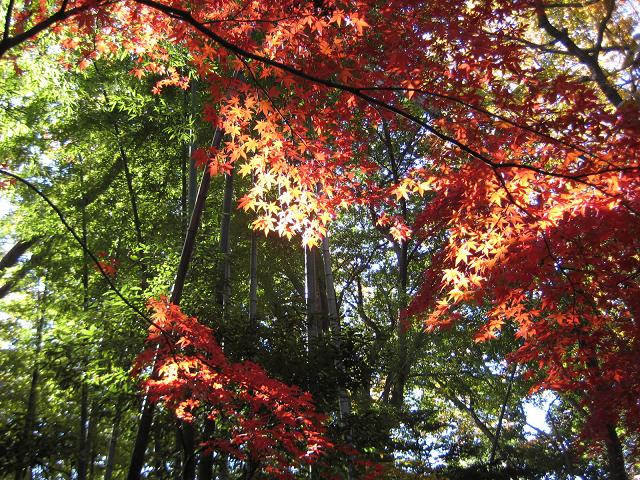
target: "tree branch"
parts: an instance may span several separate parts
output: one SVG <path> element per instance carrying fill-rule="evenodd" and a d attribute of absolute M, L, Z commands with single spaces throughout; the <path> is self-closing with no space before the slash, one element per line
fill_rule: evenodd
<path fill-rule="evenodd" d="M 495 461 L 495 456 L 497 452 L 499 439 L 501 434 L 503 421 L 506 409 L 511 392 L 517 368 L 517 364 L 513 364 L 508 381 L 507 389 L 503 403 L 501 409 L 495 433 L 489 460 L 489 466 L 490 468 L 494 465 Z"/>
<path fill-rule="evenodd" d="M 0 174 L 7 176 L 16 180 L 29 188 L 45 201 L 55 212 L 66 229 L 80 246 L 85 254 L 89 256 L 92 261 L 105 280 L 108 285 L 125 304 L 128 307 L 132 310 L 150 325 L 153 326 L 163 333 L 163 328 L 156 324 L 153 320 L 126 298 L 113 282 L 111 278 L 103 268 L 101 263 L 95 255 L 87 246 L 83 240 L 68 222 L 63 212 L 52 202 L 50 198 L 31 182 L 16 174 L 1 168 L 0 169 Z"/>
<path fill-rule="evenodd" d="M 14 0 L 9 0 L 5 20 L 5 24 L 3 33 L 2 42 L 7 41 L 5 40 L 9 37 L 9 33 L 11 25 L 11 19 L 14 6 Z"/>
<path fill-rule="evenodd" d="M 559 29 L 552 24 L 549 19 L 540 0 L 538 0 L 536 8 L 539 26 L 546 31 L 549 35 L 557 40 L 564 45 L 568 52 L 575 56 L 592 74 L 594 80 L 612 106 L 617 107 L 623 102 L 622 98 L 613 85 L 610 84 L 606 75 L 598 62 L 598 49 L 591 55 L 586 51 L 578 46 L 569 36 L 566 28 Z"/>
<path fill-rule="evenodd" d="M 34 37 L 54 24 L 95 7 L 94 5 L 88 4 L 66 10 L 66 2 L 63 2 L 62 8 L 46 19 L 35 25 L 26 31 L 9 38 L 6 28 L 6 22 L 2 40 L 0 43 L 0 59 L 8 50 Z M 112 2 L 107 2 L 107 4 Z"/>
<path fill-rule="evenodd" d="M 11 267 L 15 265 L 20 257 L 31 247 L 39 241 L 43 237 L 37 236 L 27 241 L 18 241 L 0 260 L 0 271 Z"/>
<path fill-rule="evenodd" d="M 605 0 L 606 10 L 605 15 L 599 24 L 596 41 L 594 47 L 594 56 L 597 58 L 602 48 L 602 44 L 605 32 L 607 25 L 611 18 L 615 7 L 615 0 Z"/>

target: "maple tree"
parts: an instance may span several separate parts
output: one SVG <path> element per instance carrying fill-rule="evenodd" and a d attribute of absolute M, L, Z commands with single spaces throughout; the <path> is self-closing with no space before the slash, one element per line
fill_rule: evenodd
<path fill-rule="evenodd" d="M 625 478 L 619 435 L 639 431 L 638 390 L 638 188 L 640 113 L 638 98 L 615 85 L 619 79 L 635 86 L 637 70 L 632 44 L 616 47 L 615 38 L 630 38 L 634 22 L 618 22 L 615 33 L 607 25 L 632 2 L 597 1 L 585 14 L 596 26 L 592 44 L 585 46 L 555 22 L 572 18 L 569 12 L 539 1 L 418 2 L 403 0 L 388 2 L 212 2 L 103 1 L 9 2 L 0 55 L 11 55 L 11 49 L 48 29 L 60 40 L 60 62 L 85 68 L 93 61 L 126 51 L 134 65 L 130 73 L 138 78 L 153 77 L 156 95 L 173 87 L 187 89 L 190 81 L 180 68 L 189 63 L 209 95 L 202 118 L 226 134 L 219 145 L 198 149 L 192 157 L 211 176 L 236 170 L 253 183 L 239 201 L 239 208 L 254 214 L 253 229 L 290 238 L 299 234 L 306 246 L 318 245 L 332 220 L 347 206 L 367 206 L 401 250 L 410 237 L 425 240 L 437 236 L 446 238 L 433 253 L 421 287 L 397 325 L 402 339 L 408 319 L 424 320 L 431 331 L 464 319 L 469 308 L 482 308 L 488 320 L 476 335 L 479 342 L 501 336 L 504 324 L 514 322 L 519 346 L 509 360 L 531 365 L 536 387 L 579 394 L 581 404 L 591 412 L 584 435 L 603 440 L 609 452 L 612 478 Z M 253 366 L 245 380 L 225 372 L 226 364 L 213 343 L 185 335 L 198 324 L 168 307 L 173 316 L 162 319 L 183 342 L 196 343 L 200 356 L 213 356 L 226 382 L 206 378 L 208 366 L 202 362 L 191 387 L 209 401 L 221 392 L 212 382 L 226 386 L 250 405 L 254 399 L 237 387 L 263 377 Z M 393 132 L 417 131 L 419 154 L 403 172 L 393 171 L 392 182 L 375 182 L 375 176 L 385 167 L 370 156 L 370 131 L 380 129 Z M 560 72 L 553 74 L 536 63 L 532 51 L 546 46 L 525 39 L 534 22 L 566 50 L 546 52 L 571 56 L 594 76 L 594 85 Z M 187 376 L 201 357 L 186 358 L 182 368 L 171 362 L 174 348 L 154 335 L 161 344 L 159 362 Z M 184 379 L 177 375 L 165 400 L 186 419 Z M 625 59 L 620 73 L 608 76 L 599 54 L 617 53 Z M 406 201 L 424 196 L 424 206 L 409 225 Z M 266 436 L 248 442 L 269 459 Z M 164 384 L 151 380 L 146 384 L 152 398 Z M 188 57 L 182 65 L 171 64 L 178 50 Z M 282 396 L 291 394 L 284 385 L 277 384 Z M 281 431 L 278 442 L 285 442 L 290 432 Z M 116 274 L 114 263 L 107 263 L 110 274 Z"/>

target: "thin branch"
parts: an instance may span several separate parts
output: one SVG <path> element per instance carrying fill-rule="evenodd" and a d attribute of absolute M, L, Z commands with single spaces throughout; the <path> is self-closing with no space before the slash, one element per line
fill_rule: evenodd
<path fill-rule="evenodd" d="M 583 2 L 578 2 L 556 3 L 545 3 L 543 8 L 585 8 L 600 2 L 602 0 L 590 0 Z"/>
<path fill-rule="evenodd" d="M 35 244 L 40 241 L 42 237 L 36 236 L 31 239 L 27 241 L 18 241 L 0 260 L 0 272 L 5 269 L 14 266 L 22 255 L 31 247 Z"/>
<path fill-rule="evenodd" d="M 114 130 L 114 135 L 120 156 L 121 163 L 124 173 L 131 204 L 133 217 L 137 240 L 139 245 L 143 245 L 142 223 L 139 214 L 137 198 L 133 184 L 133 178 L 129 168 L 130 162 L 127 155 L 121 140 L 121 135 L 117 119 L 108 119 Z M 120 113 L 114 108 L 109 109 L 110 100 L 106 90 L 102 87 L 101 89 L 105 102 L 105 107 L 116 113 Z M 107 76 L 98 68 L 97 62 L 92 62 L 92 65 L 97 74 L 106 82 Z"/>
<path fill-rule="evenodd" d="M 491 431 L 487 425 L 478 415 L 476 411 L 473 407 L 473 396 L 474 392 L 466 385 L 458 382 L 458 386 L 462 386 L 469 393 L 470 401 L 468 405 L 457 397 L 455 394 L 449 392 L 443 385 L 450 382 L 450 379 L 446 379 L 444 383 L 438 375 L 432 375 L 435 377 L 435 381 L 430 380 L 424 375 L 417 375 L 422 378 L 428 385 L 433 388 L 451 402 L 458 408 L 468 413 L 471 417 L 475 424 L 491 443 L 495 442 L 495 434 Z"/>
<path fill-rule="evenodd" d="M 5 24 L 3 33 L 2 42 L 5 42 L 9 36 L 9 33 L 11 25 L 11 21 L 14 5 L 14 0 L 9 0 L 5 20 Z"/>
<path fill-rule="evenodd" d="M 346 293 L 350 291 L 351 285 L 354 280 L 362 273 L 363 273 L 365 269 L 369 267 L 370 263 L 380 248 L 380 244 L 376 244 L 374 248 L 372 248 L 367 259 L 366 259 L 359 265 L 354 268 L 347 278 L 341 291 L 337 301 L 338 309 L 340 309 Z M 342 266 L 336 270 L 342 271 L 343 270 Z"/>
<path fill-rule="evenodd" d="M 259 80 L 253 71 L 246 59 L 240 57 L 240 60 L 245 68 L 249 73 L 254 84 L 262 93 L 283 121 L 293 136 L 299 138 L 302 143 L 308 148 L 310 147 L 307 142 L 291 125 L 288 119 L 279 107 L 278 107 L 266 88 Z"/>
<path fill-rule="evenodd" d="M 503 403 L 501 409 L 495 433 L 489 460 L 489 466 L 490 468 L 494 465 L 495 461 L 495 456 L 497 452 L 499 439 L 501 434 L 504 415 L 505 415 L 506 409 L 511 392 L 517 368 L 517 364 L 513 364 L 508 381 L 507 389 Z"/>
<path fill-rule="evenodd" d="M 592 72 L 593 79 L 604 94 L 608 101 L 615 107 L 622 103 L 622 98 L 614 86 L 610 84 L 608 79 L 604 71 L 598 62 L 598 53 L 597 49 L 592 56 L 586 51 L 578 46 L 569 36 L 566 27 L 560 29 L 554 26 L 550 21 L 544 9 L 542 2 L 538 0 L 536 7 L 539 27 L 543 29 L 552 37 L 563 44 L 567 50 L 572 54 L 586 67 Z"/>
<path fill-rule="evenodd" d="M 62 8 L 44 20 L 35 25 L 26 31 L 12 37 L 6 36 L 3 35 L 3 39 L 0 43 L 0 59 L 10 49 L 34 37 L 56 23 L 60 22 L 97 6 L 89 3 L 67 10 Z M 101 5 L 107 5 L 114 2 L 107 2 Z M 63 7 L 66 8 L 66 2 L 63 2 Z M 8 34 L 5 29 L 5 34 Z"/>
<path fill-rule="evenodd" d="M 472 104 L 451 95 L 438 93 L 421 88 L 413 88 L 385 86 L 378 86 L 374 87 L 358 87 L 362 91 L 386 91 L 409 92 L 419 93 L 425 95 L 450 101 L 461 105 L 475 111 L 479 112 L 515 127 L 529 132 L 551 142 L 567 147 L 589 156 L 602 160 L 596 155 L 575 144 L 558 139 L 546 133 L 529 126 L 520 124 L 503 115 L 492 112 L 486 109 Z"/>
<path fill-rule="evenodd" d="M 273 59 L 246 50 L 228 41 L 195 19 L 188 11 L 165 5 L 152 0 L 135 0 L 136 2 L 150 7 L 191 25 L 197 30 L 210 38 L 224 48 L 240 57 L 257 61 L 293 75 L 304 80 L 330 88 L 339 90 L 349 93 L 371 105 L 379 106 L 383 109 L 407 119 L 421 126 L 426 130 L 441 140 L 457 147 L 467 154 L 480 160 L 488 165 L 495 165 L 494 161 L 469 146 L 442 132 L 424 120 L 398 107 L 389 104 L 379 99 L 363 93 L 359 88 L 319 77 Z"/>
<path fill-rule="evenodd" d="M 605 15 L 599 24 L 598 28 L 597 37 L 594 47 L 594 58 L 598 56 L 602 48 L 602 44 L 606 28 L 612 16 L 613 12 L 615 8 L 615 0 L 608 0 L 604 2 L 606 6 L 606 10 Z"/>
<path fill-rule="evenodd" d="M 269 19 L 260 19 L 256 18 L 252 19 L 248 18 L 234 18 L 232 17 L 223 19 L 211 20 L 203 22 L 201 23 L 204 25 L 218 24 L 230 22 L 243 23 L 261 23 L 276 24 L 279 22 L 290 20 L 307 18 L 313 15 L 308 14 L 306 15 L 293 15 L 279 18 Z"/>
<path fill-rule="evenodd" d="M 498 33 L 485 30 L 481 30 L 484 34 L 494 37 L 498 37 L 520 43 L 521 44 L 529 48 L 547 53 L 561 55 L 574 55 L 566 50 L 559 50 L 550 47 L 559 41 L 555 39 L 545 44 L 541 44 L 533 42 L 523 38 L 502 33 L 503 32 Z M 600 49 L 601 52 L 628 51 L 629 46 L 623 45 L 610 45 Z M 590 48 L 584 48 L 583 50 L 588 53 L 594 53 L 596 50 L 594 46 Z"/>
<path fill-rule="evenodd" d="M 48 196 L 32 183 L 21 176 L 1 168 L 0 169 L 0 174 L 7 176 L 16 180 L 29 188 L 45 201 L 55 212 L 66 229 L 80 246 L 85 254 L 88 255 L 111 289 L 125 304 L 129 308 L 142 318 L 145 322 L 159 330 L 162 334 L 166 336 L 164 330 L 147 315 L 124 296 L 104 269 L 96 256 L 87 246 L 83 240 L 68 222 L 63 212 L 51 200 Z"/>
<path fill-rule="evenodd" d="M 68 222 L 63 212 L 52 202 L 50 198 L 31 182 L 16 174 L 7 170 L 0 168 L 0 174 L 7 176 L 16 180 L 26 186 L 33 191 L 47 203 L 55 212 L 66 229 L 81 247 L 83 251 L 92 261 L 106 281 L 111 290 L 133 311 L 143 319 L 147 323 L 157 329 L 165 339 L 171 355 L 176 363 L 179 363 L 176 357 L 176 353 L 174 347 L 174 341 L 164 328 L 152 320 L 149 316 L 144 313 L 123 295 L 113 282 L 110 276 L 106 273 L 97 257 L 87 246 L 85 242 Z M 182 285 L 178 285 L 178 290 L 174 284 L 171 302 L 175 304 L 179 302 L 179 295 L 182 291 Z M 207 359 L 199 355 L 196 355 L 203 363 L 212 368 L 216 368 Z"/>

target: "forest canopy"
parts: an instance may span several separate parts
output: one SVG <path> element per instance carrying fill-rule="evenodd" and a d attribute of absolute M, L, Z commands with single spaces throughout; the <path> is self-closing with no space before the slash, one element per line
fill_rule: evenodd
<path fill-rule="evenodd" d="M 0 9 L 0 367 L 0 478 L 28 479 L 411 479 L 631 479 L 640 473 L 640 7 L 632 0 L 543 1 L 539 0 L 391 1 L 121 0 L 3 0 Z"/>

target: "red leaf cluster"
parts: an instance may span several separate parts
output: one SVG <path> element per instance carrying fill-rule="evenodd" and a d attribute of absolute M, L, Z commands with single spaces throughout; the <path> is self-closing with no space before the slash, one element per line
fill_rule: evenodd
<path fill-rule="evenodd" d="M 100 271 L 109 277 L 113 278 L 116 276 L 120 262 L 116 258 L 108 256 L 107 252 L 97 252 L 96 255 L 98 262 L 95 266 L 96 270 Z"/>
<path fill-rule="evenodd" d="M 310 394 L 269 377 L 262 367 L 252 362 L 233 363 L 228 361 L 210 329 L 184 314 L 177 305 L 169 304 L 165 298 L 149 301 L 155 325 L 151 326 L 146 348 L 138 357 L 133 373 L 142 380 L 142 385 L 151 401 L 161 402 L 183 420 L 191 422 L 198 418 L 207 418 L 216 422 L 215 437 L 205 439 L 201 446 L 206 449 L 225 452 L 237 459 L 259 462 L 261 469 L 272 478 L 294 478 L 290 468 L 312 463 L 334 446 L 325 438 L 324 416 L 316 411 Z"/>

